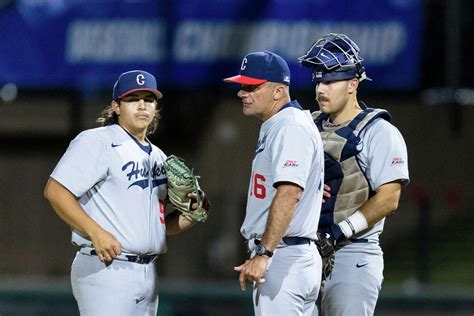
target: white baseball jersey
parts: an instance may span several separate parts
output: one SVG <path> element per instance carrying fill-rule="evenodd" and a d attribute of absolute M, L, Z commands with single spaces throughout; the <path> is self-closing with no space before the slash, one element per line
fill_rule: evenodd
<path fill-rule="evenodd" d="M 322 194 L 322 189 L 324 178 L 324 158 L 323 145 L 318 131 L 308 110 L 304 112 L 296 101 L 292 101 L 269 119 L 262 124 L 260 131 L 259 138 L 253 162 L 247 202 L 246 215 L 240 231 L 245 239 L 256 238 L 261 238 L 264 233 L 271 204 L 276 192 L 275 184 L 279 182 L 292 182 L 303 189 L 301 200 L 297 204 L 296 211 L 284 236 L 294 236 L 315 239 L 320 214 Z"/>
<path fill-rule="evenodd" d="M 80 205 L 99 225 L 117 238 L 124 252 L 138 254 L 152 253 L 157 254 L 166 252 L 164 209 L 164 202 L 167 192 L 167 180 L 164 170 L 163 163 L 166 157 L 160 149 L 150 143 L 151 148 L 141 144 L 118 125 L 113 125 L 84 131 L 73 140 L 51 175 L 54 179 L 60 183 L 76 196 Z M 81 246 L 91 246 L 91 241 L 76 230 L 72 230 L 72 243 Z"/>

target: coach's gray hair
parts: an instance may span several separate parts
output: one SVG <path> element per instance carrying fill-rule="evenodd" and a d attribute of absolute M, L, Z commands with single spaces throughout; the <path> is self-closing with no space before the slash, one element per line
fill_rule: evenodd
<path fill-rule="evenodd" d="M 113 107 L 111 103 L 107 108 L 105 108 L 96 120 L 96 122 L 100 126 L 106 126 L 116 124 L 118 124 L 118 116 Z M 155 115 L 153 120 L 150 124 L 147 129 L 146 135 L 150 135 L 154 133 L 158 127 L 160 118 L 161 118 L 160 113 L 158 109 L 156 109 Z M 118 105 L 120 106 L 120 100 L 117 100 Z"/>

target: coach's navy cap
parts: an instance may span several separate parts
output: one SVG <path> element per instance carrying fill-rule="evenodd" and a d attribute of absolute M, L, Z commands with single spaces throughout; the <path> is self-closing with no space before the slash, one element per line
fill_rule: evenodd
<path fill-rule="evenodd" d="M 289 87 L 290 83 L 290 71 L 287 62 L 280 56 L 274 53 L 267 51 L 262 52 L 257 52 L 251 53 L 245 56 L 242 62 L 239 75 L 233 77 L 225 78 L 224 81 L 248 85 L 259 85 L 265 82 L 273 82 L 287 84 Z"/>
<path fill-rule="evenodd" d="M 113 90 L 113 101 L 124 97 L 127 95 L 136 91 L 150 91 L 159 99 L 163 97 L 162 93 L 157 89 L 157 82 L 154 76 L 146 71 L 140 70 L 133 70 L 121 74 L 115 84 Z"/>

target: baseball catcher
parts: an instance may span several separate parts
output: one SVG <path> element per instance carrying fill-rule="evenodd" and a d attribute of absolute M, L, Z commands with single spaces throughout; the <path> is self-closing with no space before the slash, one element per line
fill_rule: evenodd
<path fill-rule="evenodd" d="M 318 242 L 323 261 L 323 284 L 320 291 L 318 307 L 320 315 L 373 315 L 383 280 L 384 260 L 379 238 L 384 228 L 385 218 L 397 210 L 402 188 L 409 183 L 408 160 L 406 144 L 399 130 L 390 123 L 391 116 L 387 110 L 368 107 L 363 102 L 358 100 L 357 92 L 362 81 L 371 80 L 367 76 L 358 45 L 347 36 L 343 34 L 330 33 L 317 40 L 305 54 L 299 58 L 301 65 L 310 69 L 315 85 L 315 96 L 320 110 L 312 113 L 313 119 L 322 137 L 325 157 L 324 172 L 324 182 L 330 189 L 331 194 L 322 206 L 318 229 L 319 235 Z"/>
<path fill-rule="evenodd" d="M 194 175 L 192 170 L 185 164 L 183 159 L 173 155 L 166 158 L 166 160 L 164 165 L 167 178 L 168 178 L 168 197 L 170 201 L 178 211 L 180 211 L 185 218 L 192 222 L 205 222 L 207 219 L 210 207 L 210 203 L 204 193 L 200 188 L 198 180 L 199 176 Z"/>

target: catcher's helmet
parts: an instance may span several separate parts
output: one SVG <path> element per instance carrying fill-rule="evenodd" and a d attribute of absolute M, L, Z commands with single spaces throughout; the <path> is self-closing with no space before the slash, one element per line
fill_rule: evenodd
<path fill-rule="evenodd" d="M 323 81 L 336 81 L 357 78 L 361 81 L 365 79 L 372 80 L 366 76 L 365 69 L 361 63 L 363 59 L 359 55 L 360 48 L 347 36 L 343 34 L 330 33 L 324 36 L 314 43 L 305 55 L 298 58 L 301 65 L 312 69 L 313 75 L 313 79 L 316 83 Z"/>

